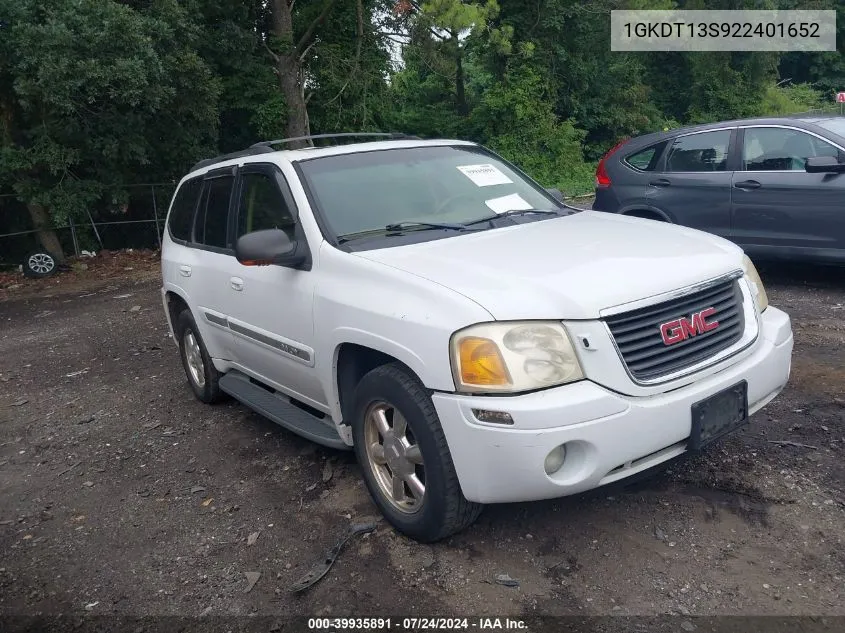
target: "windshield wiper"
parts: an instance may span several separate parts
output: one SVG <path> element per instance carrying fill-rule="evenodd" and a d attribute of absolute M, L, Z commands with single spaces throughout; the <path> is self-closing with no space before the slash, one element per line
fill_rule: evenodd
<path fill-rule="evenodd" d="M 354 239 L 363 238 L 378 235 L 390 234 L 394 235 L 401 234 L 404 229 L 420 230 L 437 229 L 442 229 L 460 231 L 469 229 L 465 225 L 456 223 L 437 223 L 417 221 L 403 221 L 403 222 L 388 224 L 383 228 L 377 229 L 373 229 L 340 235 L 337 239 L 338 244 L 346 243 Z"/>
<path fill-rule="evenodd" d="M 463 224 L 457 223 L 441 223 L 418 221 L 404 221 L 402 222 L 389 224 L 385 226 L 385 230 L 390 232 L 401 231 L 402 229 L 418 227 L 422 229 L 438 229 L 463 230 L 467 227 Z"/>
<path fill-rule="evenodd" d="M 467 226 L 493 220 L 497 218 L 506 217 L 518 216 L 530 214 L 551 215 L 559 216 L 568 214 L 561 210 L 543 209 L 515 209 L 500 213 L 496 213 L 492 215 L 479 218 L 465 222 L 464 225 Z"/>

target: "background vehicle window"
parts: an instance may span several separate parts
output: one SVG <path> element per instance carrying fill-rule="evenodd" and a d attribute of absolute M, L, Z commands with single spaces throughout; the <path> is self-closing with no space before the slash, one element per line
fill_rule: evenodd
<path fill-rule="evenodd" d="M 730 141 L 730 129 L 684 136 L 677 139 L 670 150 L 667 162 L 667 171 L 674 172 L 705 172 L 726 171 L 728 149 Z"/>
<path fill-rule="evenodd" d="M 171 237 L 178 240 L 188 241 L 191 237 L 191 229 L 202 183 L 201 179 L 194 179 L 185 182 L 176 193 L 173 202 L 168 223 Z"/>
<path fill-rule="evenodd" d="M 637 169 L 644 171 L 653 171 L 656 167 L 658 161 L 667 142 L 663 142 L 648 147 L 633 153 L 625 157 L 625 162 Z"/>
<path fill-rule="evenodd" d="M 794 170 L 803 171 L 807 158 L 819 156 L 838 157 L 839 153 L 836 147 L 811 135 L 801 131 L 781 128 L 747 128 L 745 132 L 743 152 L 743 162 L 745 171 L 773 171 Z"/>
<path fill-rule="evenodd" d="M 207 188 L 204 219 L 203 224 L 197 226 L 197 241 L 208 246 L 227 248 L 227 234 L 228 214 L 233 180 L 231 176 L 211 178 L 207 183 Z"/>
<path fill-rule="evenodd" d="M 276 228 L 284 230 L 293 241 L 296 224 L 276 182 L 270 175 L 262 173 L 247 173 L 242 176 L 242 187 L 238 218 L 237 238 L 249 232 Z"/>

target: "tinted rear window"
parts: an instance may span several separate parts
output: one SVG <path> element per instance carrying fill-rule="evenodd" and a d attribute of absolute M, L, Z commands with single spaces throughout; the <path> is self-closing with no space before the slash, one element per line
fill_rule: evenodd
<path fill-rule="evenodd" d="M 690 134 L 677 138 L 669 152 L 667 163 L 667 172 L 713 172 L 726 170 L 727 158 L 731 134 L 731 130 L 718 130 L 716 131 Z"/>
<path fill-rule="evenodd" d="M 665 141 L 647 147 L 626 156 L 624 160 L 629 165 L 639 170 L 646 171 L 651 171 L 655 169 L 665 147 L 667 142 Z"/>
<path fill-rule="evenodd" d="M 231 175 L 210 179 L 207 184 L 207 190 L 205 208 L 204 223 L 197 225 L 197 241 L 208 246 L 223 248 L 227 247 L 227 232 L 229 207 L 233 181 Z"/>
<path fill-rule="evenodd" d="M 168 223 L 171 237 L 177 240 L 186 241 L 190 239 L 193 217 L 201 187 L 202 179 L 192 179 L 184 183 L 175 194 Z"/>

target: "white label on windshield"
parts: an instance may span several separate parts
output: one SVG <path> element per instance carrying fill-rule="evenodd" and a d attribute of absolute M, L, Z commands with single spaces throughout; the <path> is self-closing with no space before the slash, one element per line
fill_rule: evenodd
<path fill-rule="evenodd" d="M 457 169 L 470 179 L 473 183 L 480 187 L 512 183 L 512 180 L 492 164 L 479 164 L 475 165 L 469 165 L 457 166 Z"/>
<path fill-rule="evenodd" d="M 513 210 L 526 210 L 534 208 L 518 194 L 509 195 L 488 200 L 484 203 L 493 211 L 498 214 Z"/>

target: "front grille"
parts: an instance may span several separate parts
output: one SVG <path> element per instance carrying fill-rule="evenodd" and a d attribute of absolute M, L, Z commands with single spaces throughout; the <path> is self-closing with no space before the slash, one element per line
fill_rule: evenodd
<path fill-rule="evenodd" d="M 713 356 L 737 342 L 741 338 L 744 328 L 744 316 L 741 290 L 736 279 L 718 283 L 701 290 L 673 299 L 610 317 L 606 321 L 624 362 L 633 378 L 639 381 L 650 381 L 684 369 Z M 670 345 L 665 344 L 661 332 L 661 325 L 675 319 L 689 318 L 694 314 L 712 307 L 716 311 L 707 321 L 718 321 L 719 326 L 713 330 L 696 334 Z"/>

